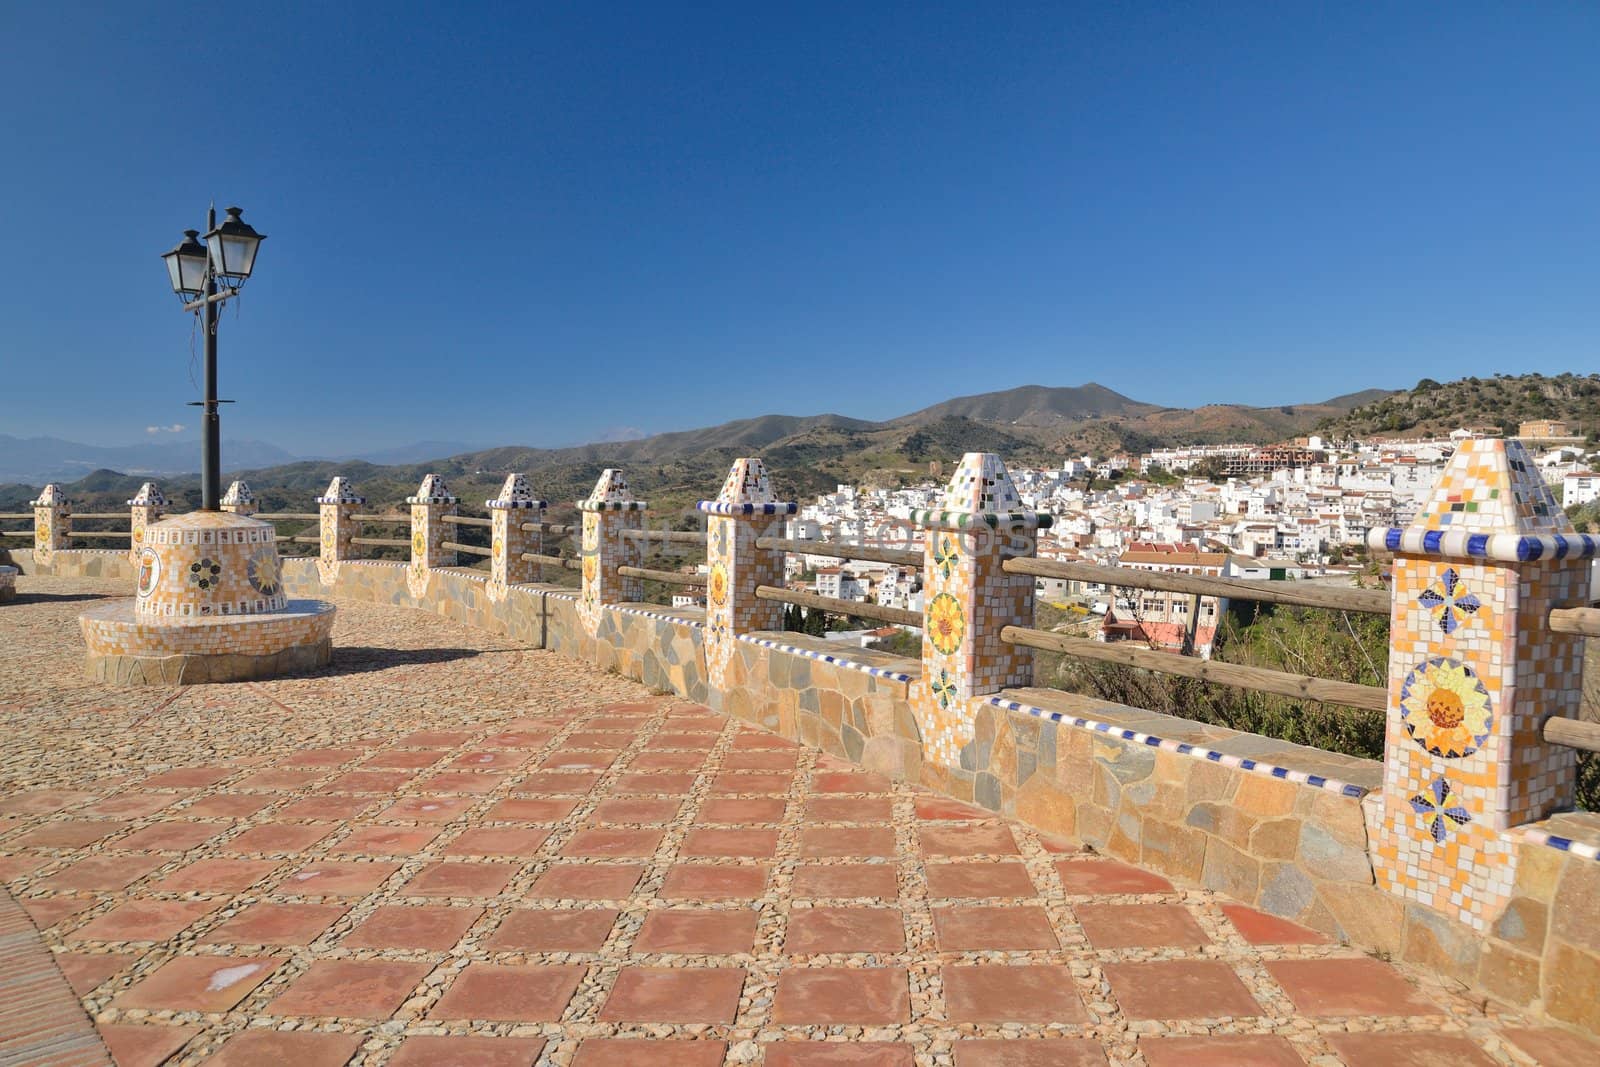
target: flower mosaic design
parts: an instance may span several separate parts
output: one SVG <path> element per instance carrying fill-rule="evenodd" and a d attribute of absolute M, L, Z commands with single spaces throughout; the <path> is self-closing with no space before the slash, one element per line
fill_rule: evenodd
<path fill-rule="evenodd" d="M 254 554 L 247 562 L 247 579 L 252 588 L 263 596 L 272 597 L 278 595 L 282 590 L 278 556 L 273 548 L 263 548 Z"/>
<path fill-rule="evenodd" d="M 961 647 L 965 634 L 966 622 L 963 610 L 958 600 L 950 593 L 939 593 L 929 602 L 927 610 L 927 634 L 936 650 L 945 655 L 952 655 Z"/>
<path fill-rule="evenodd" d="M 711 569 L 708 581 L 708 594 L 713 605 L 720 608 L 725 606 L 728 598 L 729 582 L 726 567 L 721 563 L 717 563 Z"/>
<path fill-rule="evenodd" d="M 412 541 L 412 550 L 413 556 L 419 559 L 426 557 L 427 551 L 427 541 L 426 536 L 423 530 L 418 529 L 413 532 Z"/>
<path fill-rule="evenodd" d="M 1418 745 L 1435 756 L 1451 759 L 1470 755 L 1484 744 L 1491 730 L 1492 712 L 1490 696 L 1479 678 L 1464 663 L 1445 657 L 1433 657 L 1413 669 L 1404 680 L 1400 700 L 1401 717 L 1407 732 Z"/>
<path fill-rule="evenodd" d="M 584 555 L 582 562 L 582 577 L 586 587 L 592 586 L 596 579 L 598 572 L 598 565 L 597 558 L 592 555 Z"/>
<path fill-rule="evenodd" d="M 932 686 L 932 692 L 941 708 L 947 709 L 955 702 L 957 694 L 955 680 L 947 670 L 941 669 Z"/>
<path fill-rule="evenodd" d="M 948 580 L 958 564 L 958 554 L 954 540 L 947 535 L 940 538 L 934 554 L 934 562 L 942 578 Z"/>
<path fill-rule="evenodd" d="M 1441 577 L 1418 597 L 1418 601 L 1428 609 L 1435 622 L 1446 635 L 1451 635 L 1461 626 L 1465 616 L 1475 615 L 1483 605 L 1481 601 L 1465 587 L 1454 568 L 1447 568 Z"/>
<path fill-rule="evenodd" d="M 323 554 L 330 557 L 334 554 L 337 540 L 333 527 L 330 525 L 324 525 L 321 534 L 321 549 Z"/>
<path fill-rule="evenodd" d="M 214 590 L 220 582 L 220 578 L 223 568 L 219 562 L 208 557 L 203 557 L 190 565 L 189 572 L 187 578 L 188 583 L 202 590 Z"/>
<path fill-rule="evenodd" d="M 1427 792 L 1412 797 L 1409 802 L 1415 812 L 1424 817 L 1424 823 L 1435 843 L 1443 843 L 1451 824 L 1463 825 L 1471 821 L 1471 815 L 1462 804 L 1454 786 L 1445 778 L 1441 776 L 1434 781 Z"/>
<path fill-rule="evenodd" d="M 41 546 L 48 547 L 50 542 L 51 527 L 48 521 L 41 519 L 36 521 L 35 530 L 35 535 L 36 543 Z"/>

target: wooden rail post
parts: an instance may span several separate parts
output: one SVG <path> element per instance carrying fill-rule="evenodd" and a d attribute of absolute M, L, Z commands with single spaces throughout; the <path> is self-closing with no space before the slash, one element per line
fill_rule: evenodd
<path fill-rule="evenodd" d="M 906 517 L 925 528 L 924 623 L 922 649 L 923 677 L 912 685 L 910 701 L 923 736 L 925 758 L 950 769 L 963 768 L 963 750 L 973 740 L 975 711 L 969 706 L 973 698 L 1032 683 L 1033 651 L 1001 640 L 1001 631 L 1008 626 L 1033 626 L 1034 577 L 1005 572 L 1001 565 L 1006 558 L 1035 555 L 1038 529 L 1050 526 L 1051 517 L 1025 509 L 999 455 L 967 452 L 950 481 L 940 507 L 913 510 Z"/>
<path fill-rule="evenodd" d="M 53 565 L 55 552 L 66 548 L 71 526 L 71 505 L 61 487 L 55 483 L 48 483 L 37 498 L 29 503 L 34 510 L 34 527 L 33 558 L 36 564 L 46 567 Z"/>
<path fill-rule="evenodd" d="M 729 676 L 730 665 L 735 656 L 737 635 L 753 631 L 782 629 L 783 604 L 757 598 L 757 586 L 781 586 L 783 575 L 782 554 L 758 548 L 756 541 L 771 532 L 768 528 L 779 522 L 797 509 L 796 503 L 775 501 L 763 461 L 755 456 L 735 460 L 715 500 L 700 501 L 696 508 L 707 515 L 707 610 L 704 636 L 708 679 L 713 705 L 718 711 L 729 690 L 742 685 L 742 679 Z"/>
<path fill-rule="evenodd" d="M 130 560 L 137 564 L 145 544 L 145 532 L 147 527 L 160 520 L 167 501 L 156 483 L 145 481 L 132 499 L 127 501 L 130 511 Z"/>
<path fill-rule="evenodd" d="M 424 596 L 433 569 L 456 565 L 456 553 L 445 548 L 443 543 L 450 534 L 449 525 L 441 521 L 444 516 L 456 514 L 458 498 L 451 494 L 441 476 L 431 473 L 424 476 L 415 495 L 406 498 L 411 517 L 411 558 L 407 573 L 407 586 L 414 597 Z"/>
<path fill-rule="evenodd" d="M 1505 832 L 1573 802 L 1576 758 L 1571 750 L 1543 739 L 1545 718 L 1576 713 L 1581 691 L 1582 641 L 1547 629 L 1549 610 L 1588 601 L 1589 563 L 1600 540 L 1576 534 L 1525 450 L 1516 440 L 1470 439 L 1461 442 L 1424 507 L 1410 527 L 1372 530 L 1369 546 L 1394 552 L 1384 786 L 1372 851 L 1377 883 L 1391 892 L 1487 931 L 1511 895 L 1518 853 L 1516 836 Z"/>
<path fill-rule="evenodd" d="M 252 516 L 258 511 L 258 503 L 247 483 L 241 480 L 231 482 L 220 503 L 220 510 L 247 517 Z"/>
<path fill-rule="evenodd" d="M 578 608 L 580 619 L 590 637 L 597 636 L 605 605 L 637 600 L 642 596 L 642 583 L 639 579 L 622 576 L 617 569 L 622 566 L 636 566 L 642 559 L 637 541 L 623 536 L 623 531 L 641 529 L 647 503 L 633 498 L 621 470 L 607 467 L 602 473 L 589 497 L 577 504 L 582 513 L 581 558 L 582 587 Z"/>
<path fill-rule="evenodd" d="M 365 505 L 367 499 L 356 494 L 353 481 L 337 476 L 332 479 L 323 496 L 316 498 L 320 517 L 320 537 L 318 567 L 320 583 L 326 586 L 334 584 L 342 561 L 353 556 L 352 538 L 357 530 L 354 515 L 358 507 Z"/>
<path fill-rule="evenodd" d="M 522 529 L 524 522 L 542 524 L 546 502 L 533 497 L 523 474 L 512 474 L 507 476 L 497 497 L 484 502 L 491 518 L 491 577 L 486 591 L 490 600 L 496 602 L 503 600 L 510 585 L 538 580 L 542 576 L 538 562 L 522 559 L 524 553 L 541 554 L 543 550 L 542 533 Z"/>

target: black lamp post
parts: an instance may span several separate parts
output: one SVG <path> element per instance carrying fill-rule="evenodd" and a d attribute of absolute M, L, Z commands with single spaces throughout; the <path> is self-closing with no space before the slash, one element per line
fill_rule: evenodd
<path fill-rule="evenodd" d="M 198 231 L 186 229 L 184 240 L 162 256 L 167 265 L 173 290 L 184 300 L 183 310 L 204 315 L 204 400 L 190 405 L 203 407 L 202 509 L 210 511 L 219 510 L 221 492 L 219 403 L 217 396 L 217 331 L 220 305 L 237 294 L 252 272 L 260 242 L 266 238 L 242 221 L 240 207 L 227 207 L 225 222 L 217 225 L 214 206 L 208 210 L 208 230 L 201 245 Z"/>

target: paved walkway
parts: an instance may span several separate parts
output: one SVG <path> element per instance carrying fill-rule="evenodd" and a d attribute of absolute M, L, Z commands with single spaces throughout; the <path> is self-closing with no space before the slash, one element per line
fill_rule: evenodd
<path fill-rule="evenodd" d="M 1378 1067 L 1599 1063 L 1594 1048 L 1283 922 L 851 766 L 577 663 L 404 609 L 342 605 L 334 672 L 308 679 L 168 690 L 103 690 L 78 681 L 77 596 L 93 585 L 23 579 L 19 602 L 0 608 L 0 878 L 28 912 L 119 1063 L 322 1064 L 835 1065 L 1300 1065 Z"/>

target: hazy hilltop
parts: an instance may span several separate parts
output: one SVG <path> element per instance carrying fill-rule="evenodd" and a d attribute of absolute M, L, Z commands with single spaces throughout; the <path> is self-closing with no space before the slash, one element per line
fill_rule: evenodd
<path fill-rule="evenodd" d="M 1462 426 L 1495 427 L 1508 435 L 1516 433 L 1522 421 L 1552 419 L 1568 422 L 1577 434 L 1595 441 L 1594 433 L 1600 430 L 1600 374 L 1578 375 L 1570 373 L 1552 376 L 1534 373 L 1522 375 L 1496 375 L 1491 378 L 1472 377 L 1444 383 L 1424 378 L 1415 387 L 1357 403 L 1346 413 L 1326 419 L 1316 429 L 1335 439 L 1386 436 L 1440 436 Z"/>

